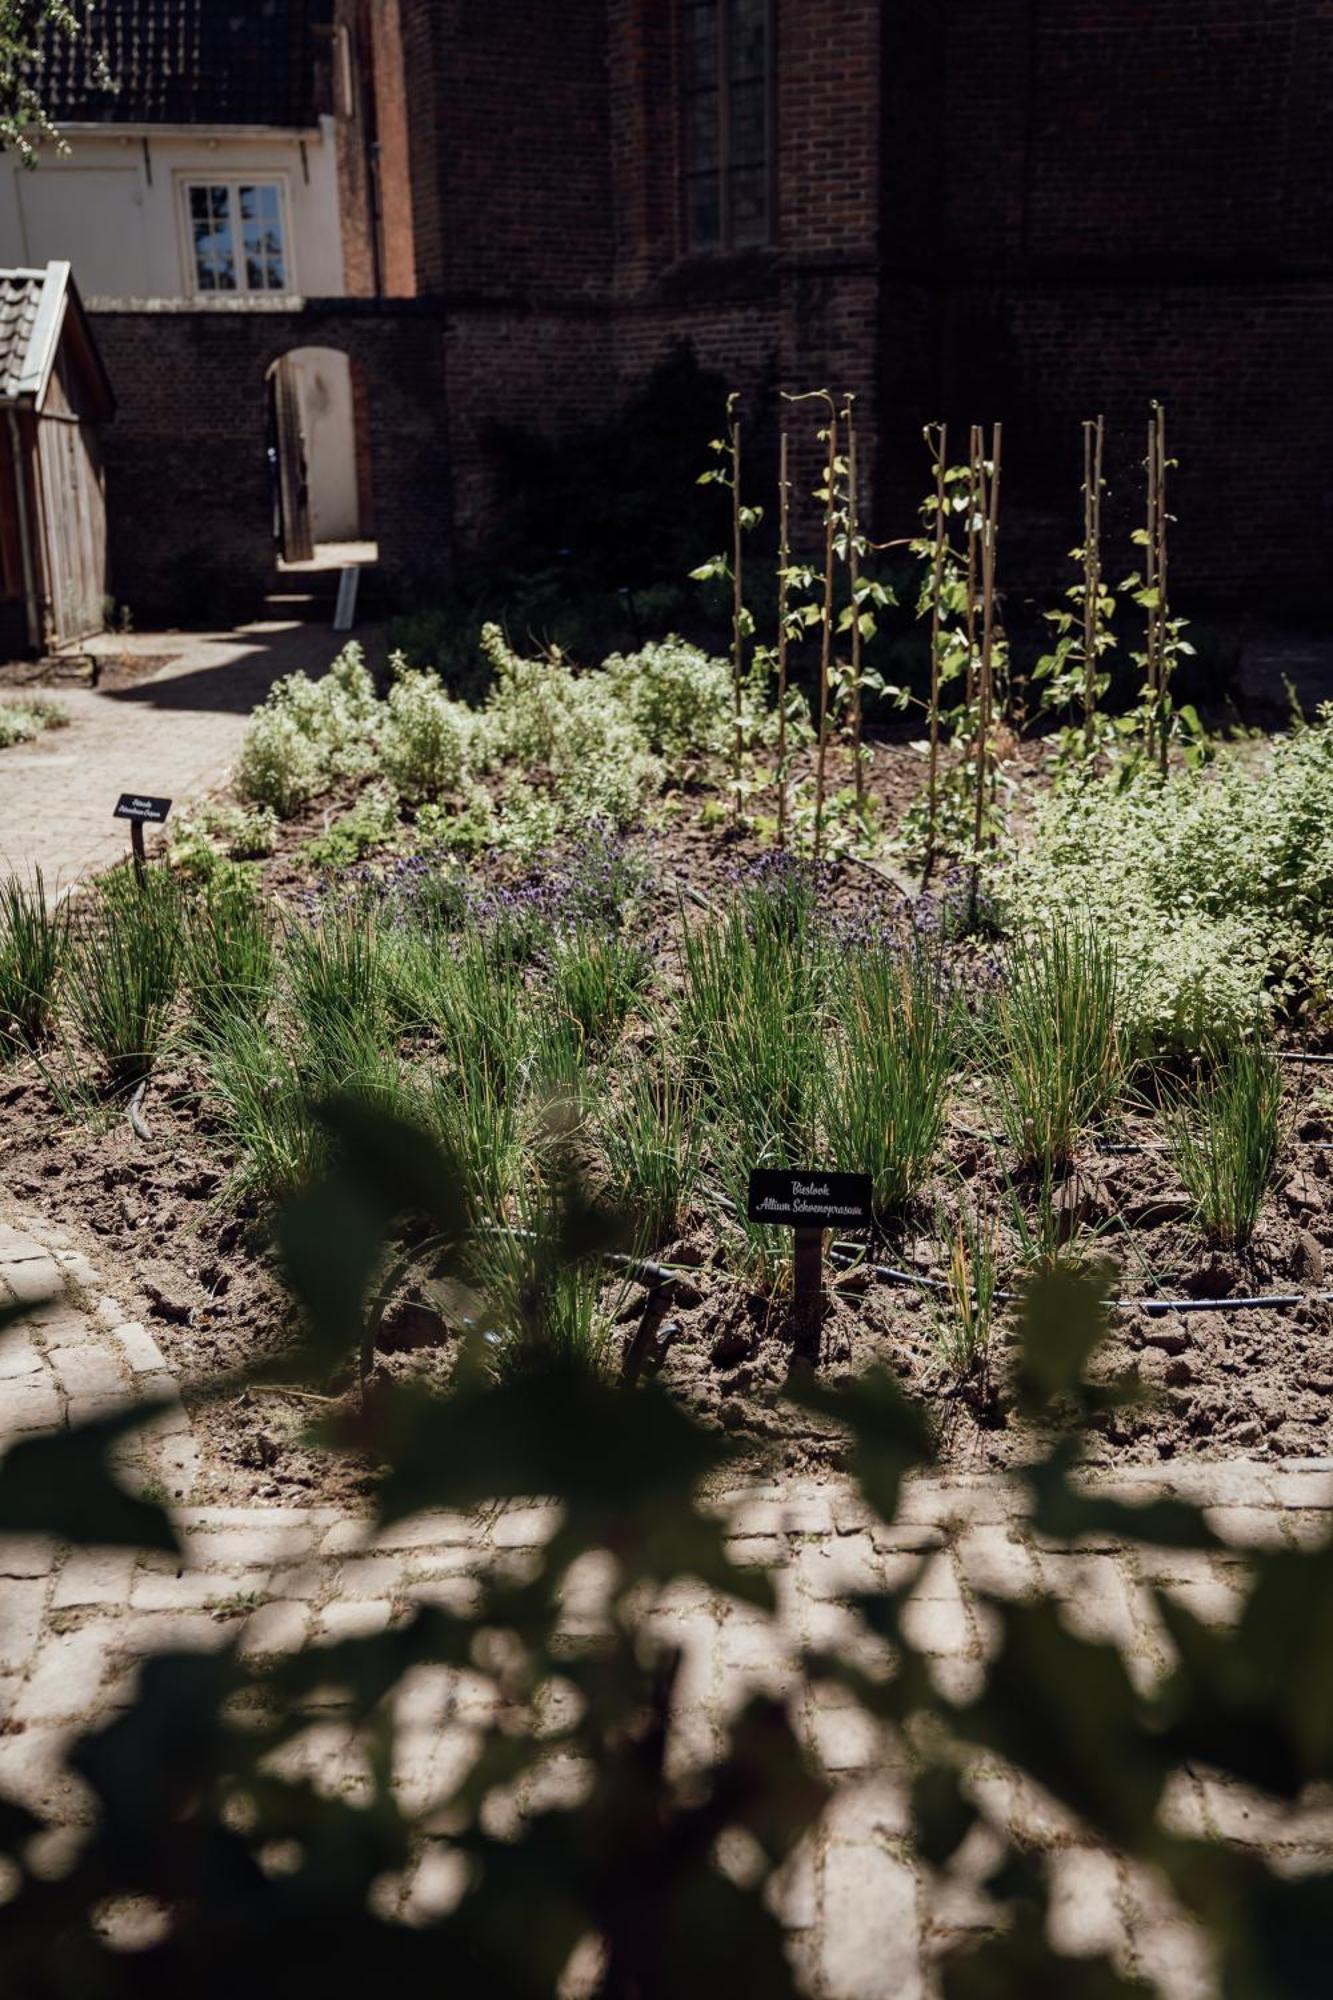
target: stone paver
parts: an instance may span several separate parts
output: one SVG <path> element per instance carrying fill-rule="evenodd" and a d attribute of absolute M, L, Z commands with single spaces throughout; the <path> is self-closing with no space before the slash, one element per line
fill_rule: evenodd
<path fill-rule="evenodd" d="M 802 1646 L 839 1647 L 873 1673 L 885 1649 L 857 1618 L 855 1594 L 890 1587 L 908 1591 L 903 1623 L 945 1694 L 962 1700 L 981 1684 L 999 1625 L 991 1600 L 1054 1593 L 1074 1630 L 1115 1643 L 1142 1685 L 1164 1672 L 1170 1653 L 1150 1592 L 1167 1589 L 1204 1619 L 1226 1622 L 1242 1598 L 1248 1548 L 1300 1545 L 1333 1529 L 1333 1461 L 1237 1462 L 1130 1468 L 1092 1482 L 1130 1502 L 1170 1493 L 1204 1506 L 1231 1547 L 1209 1552 L 1144 1549 L 1100 1535 L 1072 1550 L 1034 1537 L 1022 1521 L 1013 1480 L 967 1476 L 909 1481 L 900 1521 L 872 1522 L 849 1489 L 834 1481 L 777 1483 L 718 1498 L 735 1559 L 773 1567 L 780 1601 L 776 1627 L 750 1608 L 678 1585 L 653 1616 L 683 1652 L 668 1767 L 680 1777 L 717 1752 L 742 1701 L 759 1688 L 789 1703 L 795 1726 L 834 1788 L 830 1807 L 771 1890 L 797 1968 L 816 2000 L 932 2000 L 941 1950 L 987 1928 L 986 1879 L 1002 1832 L 1049 1855 L 1052 1935 L 1074 1952 L 1108 1951 L 1170 2000 L 1215 2000 L 1206 1943 L 1151 1879 L 1093 1845 L 1050 1798 L 997 1760 L 978 1755 L 964 1781 L 982 1816 L 947 1884 L 929 1883 L 915 1864 L 908 1836 L 906 1753 L 835 1688 L 804 1686 L 795 1661 Z M 210 1648 L 234 1641 L 258 1667 L 303 1644 L 330 1645 L 390 1626 L 418 1603 L 466 1604 L 482 1568 L 529 1566 L 559 1517 L 546 1505 L 511 1506 L 478 1518 L 436 1512 L 381 1530 L 335 1507 L 191 1507 L 194 1450 L 187 1413 L 176 1397 L 131 1469 L 173 1493 L 183 1556 L 73 1550 L 27 1538 L 0 1539 L 0 1793 L 26 1799 L 60 1827 L 87 1817 L 88 1799 L 60 1763 L 75 1728 L 130 1696 L 139 1659 L 164 1647 Z M 0 1296 L 22 1297 L 29 1310 L 0 1342 L 0 1445 L 77 1416 L 88 1401 L 113 1407 L 172 1388 L 160 1349 L 121 1309 L 60 1230 L 17 1218 L 0 1225 Z M 405 1811 L 421 1812 L 466 1770 L 498 1699 L 483 1673 L 424 1669 L 397 1689 L 394 1782 Z M 1333 1805 L 1317 1799 L 1288 1811 L 1194 1770 L 1172 1785 L 1164 1817 L 1175 1830 L 1273 1854 L 1298 1867 L 1333 1856 Z M 290 1756 L 324 1793 L 361 1797 L 370 1782 L 364 1747 L 330 1698 Z M 604 1622 L 609 1560 L 593 1554 L 571 1574 L 562 1609 L 569 1639 L 594 1638 Z M 458 1891 L 454 1859 L 427 1842 L 396 1906 L 420 1917 Z M 515 1812 L 578 1782 L 566 1759 L 510 1804 Z"/>
<path fill-rule="evenodd" d="M 100 655 L 170 660 L 128 683 L 96 689 L 60 688 L 53 696 L 68 715 L 68 726 L 0 753 L 0 872 L 24 875 L 40 865 L 49 891 L 120 859 L 127 851 L 124 825 L 110 817 L 118 795 L 125 790 L 167 796 L 179 805 L 219 790 L 235 758 L 248 716 L 278 677 L 299 670 L 319 674 L 353 636 L 373 655 L 383 644 L 375 627 L 339 636 L 326 624 L 293 623 L 289 618 L 270 618 L 227 634 L 165 633 L 102 638 L 89 648 Z"/>

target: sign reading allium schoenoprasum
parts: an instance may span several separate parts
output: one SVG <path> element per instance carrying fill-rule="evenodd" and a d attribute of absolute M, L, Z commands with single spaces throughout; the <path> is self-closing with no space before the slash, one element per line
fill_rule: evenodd
<path fill-rule="evenodd" d="M 813 1170 L 756 1169 L 749 1175 L 748 1216 L 753 1222 L 807 1229 L 866 1229 L 873 1224 L 871 1176 L 859 1174 Z"/>
<path fill-rule="evenodd" d="M 121 794 L 113 816 L 130 821 L 132 859 L 136 874 L 141 881 L 144 877 L 146 862 L 145 843 L 143 829 L 145 824 L 161 824 L 165 822 L 172 806 L 171 799 L 135 794 Z"/>
<path fill-rule="evenodd" d="M 799 1169 L 755 1169 L 750 1175 L 747 1210 L 750 1221 L 794 1229 L 793 1293 L 796 1306 L 804 1312 L 817 1309 L 822 1294 L 824 1229 L 867 1229 L 873 1224 L 872 1181 L 867 1175 Z"/>
<path fill-rule="evenodd" d="M 113 816 L 141 824 L 161 824 L 166 822 L 173 800 L 145 795 L 121 794 Z"/>

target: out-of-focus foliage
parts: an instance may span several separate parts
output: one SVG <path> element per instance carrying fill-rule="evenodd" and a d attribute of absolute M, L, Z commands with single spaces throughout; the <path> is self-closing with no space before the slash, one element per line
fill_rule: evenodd
<path fill-rule="evenodd" d="M 382 1633 L 309 1648 L 265 1668 L 231 1650 L 150 1659 L 132 1705 L 94 1726 L 69 1756 L 92 1804 L 86 1837 L 54 1872 L 25 1808 L 0 1811 L 0 1845 L 15 1870 L 0 1915 L 0 1986 L 19 2000 L 290 1993 L 293 1981 L 331 2000 L 375 1990 L 553 1999 L 576 1951 L 595 1993 L 620 2000 L 801 1992 L 767 1896 L 773 1872 L 817 1823 L 827 1794 L 794 1726 L 798 1696 L 839 1686 L 882 1724 L 896 1765 L 906 1755 L 921 1877 L 949 1870 L 983 1808 L 968 1779 L 973 1752 L 999 1755 L 1046 1790 L 1090 1836 L 1147 1863 L 1211 1932 L 1225 1994 L 1310 2000 L 1333 1948 L 1333 1896 L 1326 1875 L 1273 1870 L 1257 1857 L 1168 1830 L 1160 1813 L 1169 1778 L 1185 1761 L 1235 1775 L 1281 1807 L 1333 1777 L 1333 1551 L 1322 1547 L 1258 1556 L 1237 1624 L 1217 1631 L 1163 1595 L 1157 1605 L 1176 1652 L 1172 1671 L 1145 1691 L 1113 1647 L 1075 1636 L 1051 1601 L 992 1603 L 997 1645 L 979 1693 L 946 1700 L 902 1627 L 914 1577 L 853 1599 L 867 1630 L 889 1644 L 882 1672 L 847 1653 L 806 1656 L 790 1701 L 754 1696 L 738 1711 L 712 1764 L 683 1768 L 671 1745 L 681 1653 L 660 1607 L 685 1582 L 773 1616 L 773 1580 L 729 1558 L 723 1518 L 703 1498 L 727 1475 L 730 1451 L 652 1384 L 617 1388 L 551 1336 L 564 1276 L 607 1247 L 611 1225 L 571 1182 L 551 1203 L 521 1285 L 503 1301 L 477 1303 L 478 1354 L 499 1322 L 521 1316 L 526 1364 L 498 1382 L 480 1359 L 462 1364 L 448 1398 L 393 1388 L 328 1429 L 328 1442 L 377 1455 L 379 1521 L 545 1496 L 558 1503 L 558 1524 L 529 1572 L 492 1572 L 462 1609 L 424 1608 Z M 286 1211 L 279 1248 L 306 1315 L 305 1366 L 322 1375 L 361 1340 L 389 1240 L 429 1241 L 443 1267 L 466 1268 L 467 1225 L 452 1164 L 412 1128 L 346 1104 L 332 1111 L 330 1169 Z M 1038 1530 L 1062 1539 L 1088 1533 L 1205 1550 L 1214 1539 L 1197 1511 L 1176 1502 L 1133 1507 L 1076 1483 L 1077 1426 L 1118 1390 L 1084 1381 L 1105 1313 L 1100 1274 L 1061 1267 L 1034 1283 L 1022 1313 L 1022 1403 L 1047 1445 L 1024 1474 Z M 994 1935 L 947 1958 L 941 1976 L 948 2000 L 1056 1993 L 1108 1998 L 1150 1991 L 1101 1958 L 1058 1959 L 1044 1924 L 1049 1885 L 1040 1859 L 1009 1845 L 988 1876 Z M 122 1492 L 104 1462 L 116 1426 L 18 1446 L 0 1464 L 0 1531 L 54 1532 L 77 1542 L 169 1541 L 166 1517 Z M 873 1512 L 892 1520 L 905 1476 L 929 1460 L 929 1435 L 886 1372 L 834 1388 L 810 1379 L 797 1392 L 809 1411 L 845 1431 L 847 1468 Z M 439 1797 L 411 1811 L 393 1788 L 397 1690 L 422 1667 L 468 1677 L 471 1749 L 440 1764 Z M 347 1794 L 293 1775 L 300 1743 L 318 1723 L 359 1746 L 369 1783 Z M 400 1921 L 391 1890 L 425 1853 L 451 1888 L 443 1910 Z M 606 1578 L 596 1612 L 566 1617 L 565 1589 L 591 1556 Z M 107 1920 L 130 1898 L 153 1916 L 130 1951 Z"/>

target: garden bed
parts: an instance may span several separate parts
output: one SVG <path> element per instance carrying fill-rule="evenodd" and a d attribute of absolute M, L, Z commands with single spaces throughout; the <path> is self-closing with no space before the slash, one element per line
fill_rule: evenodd
<path fill-rule="evenodd" d="M 780 1237 L 749 1244 L 734 1222 L 739 1174 L 775 1156 L 773 1131 L 719 1164 L 724 1125 L 699 1101 L 709 1133 L 671 1226 L 639 1246 L 671 1276 L 654 1287 L 616 1271 L 586 1304 L 599 1366 L 622 1373 L 628 1356 L 763 1458 L 803 1469 L 834 1461 L 838 1444 L 783 1396 L 794 1366 L 837 1379 L 884 1362 L 931 1415 L 945 1459 L 963 1466 L 1005 1465 L 1032 1448 L 1016 1418 L 1007 1311 L 1001 1302 L 970 1352 L 958 1347 L 959 1256 L 967 1290 L 991 1233 L 995 1283 L 1011 1291 L 1039 1254 L 1107 1258 L 1116 1295 L 1135 1300 L 1302 1294 L 1294 1307 L 1180 1313 L 1116 1308 L 1099 1372 L 1139 1385 L 1141 1401 L 1106 1415 L 1088 1447 L 1101 1462 L 1242 1451 L 1249 1457 L 1333 1454 L 1333 1308 L 1317 1298 L 1333 1243 L 1333 1126 L 1319 1068 L 1285 1063 L 1279 1149 L 1252 1238 L 1241 1251 L 1211 1244 L 1173 1168 L 1164 1121 L 1130 1071 L 1111 1114 L 1091 1120 L 1047 1187 L 999 1136 L 995 1073 L 979 1039 L 1001 956 L 993 941 L 953 934 L 963 884 L 911 903 L 887 866 L 843 858 L 812 871 L 718 825 L 699 794 L 654 831 L 589 840 L 542 856 L 380 853 L 349 872 L 313 870 L 305 854 L 324 817 L 313 808 L 291 823 L 265 866 L 261 906 L 292 936 L 323 938 L 345 955 L 370 938 L 392 955 L 446 880 L 451 906 L 433 940 L 441 965 L 487 929 L 532 923 L 512 990 L 533 1012 L 525 1060 L 533 1061 L 564 939 L 618 941 L 643 969 L 604 1021 L 590 999 L 573 1068 L 557 1053 L 548 1075 L 524 1082 L 509 1186 L 493 1200 L 489 1219 L 521 1219 L 530 1195 L 524 1150 L 539 1143 L 544 1100 L 579 1101 L 572 1150 L 595 1184 L 608 1182 L 602 1123 L 637 1073 L 669 1071 L 691 974 L 685 939 L 707 936 L 741 900 L 789 915 L 797 896 L 827 967 L 819 1005 L 837 1013 L 840 970 L 860 952 L 925 953 L 960 1009 L 940 1131 L 907 1199 L 893 1207 L 865 1258 L 919 1280 L 915 1285 L 833 1266 L 817 1333 L 792 1316 Z M 219 1382 L 280 1353 L 293 1328 L 266 1240 L 265 1211 L 278 1188 L 254 1180 L 235 1094 L 193 1032 L 189 972 L 139 1114 L 151 1137 L 137 1136 L 123 1107 L 85 1094 L 96 1063 L 72 1027 L 63 1046 L 4 1074 L 0 1185 L 83 1233 L 97 1265 L 146 1318 L 182 1382 L 204 1452 L 201 1499 L 346 1497 L 373 1482 L 373 1469 L 328 1460 L 301 1440 L 314 1410 L 308 1385 L 218 1389 Z M 447 1382 L 464 1334 L 461 1312 L 426 1279 L 389 1308 L 375 1372 Z M 463 1073 L 445 1000 L 430 1027 L 399 1011 L 384 1044 L 418 1079 Z M 907 786 L 912 751 L 880 752 L 877 775 Z M 835 1149 L 816 1122 L 810 1150 L 842 1167 L 869 1164 Z M 318 1386 L 318 1394 L 356 1396 L 351 1372 Z M 295 1017 L 264 1027 L 276 1054 Z"/>

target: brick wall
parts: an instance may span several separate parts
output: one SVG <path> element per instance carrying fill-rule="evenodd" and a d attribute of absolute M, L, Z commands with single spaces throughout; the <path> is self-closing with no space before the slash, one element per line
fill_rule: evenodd
<path fill-rule="evenodd" d="M 444 384 L 444 338 L 437 316 L 412 304 L 341 300 L 290 310 L 134 304 L 97 310 L 90 318 L 117 397 L 117 414 L 104 433 L 112 591 L 145 622 L 181 603 L 194 572 L 221 574 L 234 590 L 239 613 L 248 612 L 274 573 L 266 442 L 268 368 L 283 352 L 311 344 L 341 349 L 351 360 L 356 401 L 367 417 L 357 477 L 372 506 L 383 572 L 392 592 L 439 588 L 450 571 L 452 524 Z"/>
<path fill-rule="evenodd" d="M 1175 454 L 1173 571 L 1180 589 L 1224 593 L 1313 581 L 1328 562 L 1333 536 L 1333 382 L 1315 359 L 1333 337 L 1333 184 L 1326 169 L 1333 97 L 1333 7 L 1315 0 L 956 0 L 943 11 L 913 0 L 891 11 L 885 62 L 885 156 L 880 398 L 884 414 L 883 503 L 903 520 L 927 483 L 920 423 L 945 415 L 963 436 L 969 419 L 1006 422 L 1005 562 L 1012 582 L 1056 577 L 1079 525 L 1080 418 L 1105 411 L 1112 490 L 1106 520 L 1125 569 L 1140 505 L 1142 440 L 1151 397 L 1165 401 Z"/>

